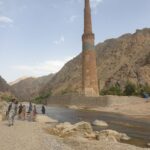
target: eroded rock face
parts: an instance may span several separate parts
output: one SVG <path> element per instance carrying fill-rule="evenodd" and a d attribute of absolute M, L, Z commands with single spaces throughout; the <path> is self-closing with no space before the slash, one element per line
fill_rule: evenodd
<path fill-rule="evenodd" d="M 138 77 L 140 80 L 141 84 L 146 84 L 150 85 L 150 65 L 148 66 L 149 65 L 141 67 L 138 71 Z M 150 59 L 150 58 L 149 57 L 149 59 Z"/>

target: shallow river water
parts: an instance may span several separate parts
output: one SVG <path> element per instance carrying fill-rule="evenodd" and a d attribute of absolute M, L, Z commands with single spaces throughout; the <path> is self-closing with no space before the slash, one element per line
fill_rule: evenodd
<path fill-rule="evenodd" d="M 82 121 L 92 122 L 97 119 L 100 120 L 106 121 L 109 125 L 109 127 L 107 128 L 93 127 L 95 131 L 96 130 L 99 131 L 105 129 L 111 129 L 115 130 L 119 132 L 125 133 L 132 138 L 127 143 L 142 147 L 147 147 L 147 143 L 150 143 L 150 120 L 142 120 L 130 118 L 126 116 L 120 115 L 113 113 L 101 112 L 85 110 L 75 110 L 63 107 L 46 107 L 46 112 L 48 116 L 58 120 L 60 122 L 67 122 L 76 123 Z"/>

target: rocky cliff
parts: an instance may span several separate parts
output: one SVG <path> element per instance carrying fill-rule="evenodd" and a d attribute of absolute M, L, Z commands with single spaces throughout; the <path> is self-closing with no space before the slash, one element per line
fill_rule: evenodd
<path fill-rule="evenodd" d="M 102 89 L 113 85 L 117 83 L 124 87 L 128 80 L 136 84 L 150 84 L 150 29 L 147 28 L 142 30 L 138 30 L 133 34 L 126 34 L 118 38 L 114 39 L 110 39 L 96 45 L 97 63 L 98 76 L 99 88 Z M 68 93 L 81 93 L 81 72 L 82 68 L 81 63 L 81 54 L 76 57 L 64 65 L 64 67 L 57 73 L 49 79 L 47 80 L 30 79 L 22 81 L 12 86 L 15 92 L 21 96 L 19 97 L 25 97 L 29 98 L 36 95 L 40 90 L 40 93 L 47 92 L 51 89 L 53 95 L 62 95 Z M 37 86 L 32 86 L 35 84 Z"/>
<path fill-rule="evenodd" d="M 6 92 L 10 91 L 10 87 L 4 79 L 0 76 L 0 92 Z"/>
<path fill-rule="evenodd" d="M 147 28 L 142 30 L 138 30 L 133 34 L 126 34 L 116 39 L 110 39 L 96 45 L 97 61 L 99 88 L 102 89 L 107 86 L 110 86 L 115 84 L 118 83 L 123 87 L 124 87 L 128 80 L 136 84 L 149 84 L 150 86 L 150 29 Z M 58 72 L 46 86 L 44 90 L 51 88 L 54 95 L 69 93 L 71 92 L 76 93 L 80 93 L 81 91 L 81 55 L 79 55 L 72 60 L 70 61 Z"/>

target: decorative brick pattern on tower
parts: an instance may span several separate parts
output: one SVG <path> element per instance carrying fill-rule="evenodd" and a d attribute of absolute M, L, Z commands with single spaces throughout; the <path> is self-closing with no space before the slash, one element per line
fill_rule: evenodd
<path fill-rule="evenodd" d="M 82 55 L 82 90 L 84 95 L 88 97 L 92 97 L 99 96 L 98 82 L 97 75 L 96 58 L 95 47 L 94 42 L 95 38 L 93 33 L 92 30 L 92 24 L 91 15 L 90 2 L 89 0 L 85 0 L 84 18 L 84 33 L 82 37 L 83 48 Z"/>

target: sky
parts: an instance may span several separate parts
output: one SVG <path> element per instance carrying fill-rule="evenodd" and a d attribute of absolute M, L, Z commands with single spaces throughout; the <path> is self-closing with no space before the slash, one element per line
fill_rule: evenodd
<path fill-rule="evenodd" d="M 59 71 L 66 62 L 80 53 L 82 49 L 81 37 L 83 33 L 83 18 L 84 0 L 0 0 L 0 75 L 8 82 L 13 81 L 20 77 L 25 77 L 32 76 L 36 77 L 50 74 Z M 91 0 L 92 17 L 93 25 L 93 31 L 96 37 L 95 42 L 96 44 L 110 38 L 115 38 L 126 33 L 134 33 L 136 29 L 149 28 L 150 26 L 150 0 Z"/>

